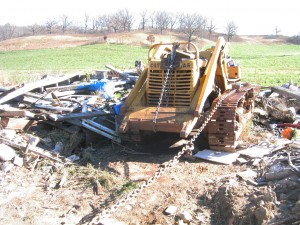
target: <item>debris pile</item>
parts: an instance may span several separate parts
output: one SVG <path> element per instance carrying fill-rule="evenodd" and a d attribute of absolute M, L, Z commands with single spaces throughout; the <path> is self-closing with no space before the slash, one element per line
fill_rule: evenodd
<path fill-rule="evenodd" d="M 90 132 L 103 136 L 110 139 L 115 142 L 121 142 L 118 133 L 118 121 L 117 117 L 123 100 L 127 95 L 137 79 L 139 74 L 133 72 L 129 73 L 118 70 L 109 65 L 110 71 L 99 71 L 94 75 L 86 74 L 84 75 L 72 74 L 61 77 L 51 77 L 43 76 L 44 79 L 31 83 L 10 87 L 4 87 L 0 88 L 0 113 L 1 123 L 0 141 L 1 145 L 0 158 L 0 162 L 2 171 L 7 172 L 12 169 L 14 165 L 21 166 L 33 166 L 39 157 L 48 159 L 56 163 L 61 164 L 69 163 L 80 159 L 79 154 L 75 153 L 81 145 L 90 141 Z M 39 129 L 34 127 L 45 125 L 49 127 L 54 127 L 62 132 L 53 133 L 49 132 L 42 137 L 34 134 L 39 133 Z M 69 143 L 64 139 L 64 133 L 68 133 Z"/>
<path fill-rule="evenodd" d="M 83 159 L 84 154 L 79 147 L 90 142 L 91 133 L 95 134 L 98 139 L 103 136 L 116 143 L 120 142 L 118 116 L 123 101 L 138 78 L 136 73 L 123 72 L 108 65 L 111 71 L 94 76 L 74 74 L 58 78 L 48 78 L 28 84 L 9 88 L 0 88 L 0 115 L 1 119 L 0 142 L 0 168 L 5 173 L 9 172 L 15 166 L 34 169 L 41 158 L 49 160 L 57 168 L 61 168 L 65 165 Z M 300 220 L 300 137 L 299 133 L 300 125 L 300 90 L 297 86 L 290 84 L 282 87 L 273 87 L 269 90 L 261 92 L 256 101 L 257 106 L 254 111 L 255 132 L 259 133 L 260 142 L 251 144 L 236 152 L 218 152 L 210 150 L 202 150 L 194 156 L 217 163 L 239 165 L 246 170 L 207 181 L 207 185 L 213 185 L 215 189 L 206 193 L 214 213 L 212 222 L 218 224 L 226 223 L 231 224 L 261 224 L 267 221 L 276 224 L 291 224 Z M 134 164 L 119 162 L 109 164 L 114 170 L 128 179 L 136 181 L 148 179 L 156 168 L 145 166 L 144 170 L 150 173 L 143 176 Z M 173 205 L 164 210 L 166 215 L 177 216 L 179 224 L 189 224 L 193 219 L 189 212 L 177 210 Z M 48 180 L 48 187 L 57 188 L 64 186 L 68 177 L 67 170 L 61 169 L 62 176 L 59 182 L 53 182 L 53 172 Z M 56 132 L 48 132 L 41 137 L 34 128 L 41 123 L 56 128 Z M 129 168 L 131 173 L 124 171 L 124 167 Z M 100 196 L 101 190 L 96 188 L 96 192 Z M 95 180 L 96 187 L 102 186 Z M 63 137 L 67 132 L 68 138 Z"/>
<path fill-rule="evenodd" d="M 269 90 L 261 92 L 257 99 L 253 122 L 257 125 L 253 132 L 257 132 L 257 136 L 260 141 L 258 144 L 252 143 L 248 147 L 233 153 L 223 152 L 219 152 L 208 150 L 201 151 L 193 156 L 210 161 L 223 164 L 230 164 L 234 163 L 245 168 L 245 171 L 227 175 L 227 176 L 208 181 L 208 185 L 214 185 L 216 189 L 204 197 L 211 196 L 211 207 L 214 211 L 212 222 L 218 224 L 224 223 L 233 224 L 263 224 L 267 222 L 270 224 L 298 224 L 300 220 L 300 139 L 299 131 L 300 127 L 300 88 L 291 84 L 280 87 L 273 87 Z"/>

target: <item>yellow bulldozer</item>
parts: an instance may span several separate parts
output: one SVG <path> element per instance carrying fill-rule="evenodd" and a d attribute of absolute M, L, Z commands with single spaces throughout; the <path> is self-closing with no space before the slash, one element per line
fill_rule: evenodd
<path fill-rule="evenodd" d="M 241 85 L 240 78 L 240 67 L 228 56 L 228 46 L 223 37 L 218 37 L 216 45 L 201 52 L 195 44 L 188 42 L 164 43 L 155 44 L 150 47 L 148 55 L 148 64 L 145 69 L 141 74 L 134 87 L 125 101 L 121 109 L 120 115 L 121 121 L 119 129 L 121 136 L 125 139 L 138 140 L 141 135 L 145 132 L 159 132 L 178 133 L 181 138 L 187 138 L 196 129 L 200 126 L 206 113 L 216 104 L 220 98 L 226 94 L 226 98 L 224 98 L 209 122 L 206 129 L 209 145 L 211 149 L 227 151 L 234 151 L 239 141 L 240 136 L 243 129 L 243 118 L 251 113 L 253 105 L 253 88 Z"/>

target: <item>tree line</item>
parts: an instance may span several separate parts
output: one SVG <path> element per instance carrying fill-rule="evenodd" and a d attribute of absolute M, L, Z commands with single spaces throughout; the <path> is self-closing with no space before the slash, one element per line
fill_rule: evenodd
<path fill-rule="evenodd" d="M 4 40 L 22 36 L 49 34 L 82 33 L 103 33 L 103 34 L 130 31 L 134 29 L 145 30 L 153 29 L 162 34 L 167 30 L 180 32 L 186 35 L 187 41 L 192 41 L 194 36 L 204 37 L 207 33 L 207 38 L 211 38 L 213 33 L 218 29 L 212 18 L 207 18 L 197 13 L 177 13 L 162 11 L 154 11 L 143 10 L 137 15 L 133 14 L 126 8 L 110 14 L 103 14 L 96 16 L 91 16 L 87 13 L 83 14 L 81 21 L 77 22 L 68 16 L 64 14 L 56 18 L 49 18 L 41 24 L 36 23 L 25 27 L 18 27 L 12 24 L 8 23 L 0 26 L 0 40 Z M 237 25 L 231 20 L 224 29 L 221 30 L 227 35 L 229 40 L 235 35 L 237 34 Z"/>
<path fill-rule="evenodd" d="M 134 14 L 125 8 L 109 14 L 103 14 L 96 16 L 92 16 L 87 13 L 85 13 L 79 21 L 76 21 L 67 15 L 64 14 L 56 18 L 49 18 L 41 24 L 36 23 L 25 27 L 18 27 L 12 24 L 8 23 L 0 26 L 0 41 L 17 37 L 24 36 L 47 34 L 86 33 L 100 33 L 105 34 L 129 31 L 129 32 L 135 29 L 144 30 L 154 30 L 162 34 L 167 30 L 183 33 L 186 37 L 186 41 L 193 41 L 194 37 L 206 38 L 211 39 L 215 32 L 222 33 L 227 37 L 227 41 L 230 41 L 238 32 L 238 25 L 233 21 L 228 21 L 225 27 L 218 27 L 213 18 L 208 18 L 198 13 L 178 13 L 163 11 L 157 11 L 141 10 L 138 14 Z"/>

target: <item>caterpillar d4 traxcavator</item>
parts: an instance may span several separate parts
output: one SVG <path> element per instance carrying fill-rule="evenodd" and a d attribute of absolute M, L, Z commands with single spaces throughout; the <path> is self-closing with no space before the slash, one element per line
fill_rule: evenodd
<path fill-rule="evenodd" d="M 214 107 L 222 96 L 226 95 L 209 122 L 206 128 L 209 144 L 211 149 L 227 151 L 234 151 L 238 143 L 244 125 L 243 121 L 245 117 L 251 113 L 253 102 L 253 89 L 250 87 L 243 87 L 240 83 L 240 67 L 228 56 L 228 45 L 222 37 L 219 37 L 214 47 L 200 51 L 195 44 L 188 42 L 165 43 L 155 44 L 150 47 L 148 55 L 148 64 L 144 70 L 121 108 L 120 117 L 122 119 L 119 130 L 122 138 L 137 141 L 142 133 L 161 132 L 177 133 L 182 138 L 186 138 L 196 129 L 200 126 L 205 115 L 210 109 Z"/>

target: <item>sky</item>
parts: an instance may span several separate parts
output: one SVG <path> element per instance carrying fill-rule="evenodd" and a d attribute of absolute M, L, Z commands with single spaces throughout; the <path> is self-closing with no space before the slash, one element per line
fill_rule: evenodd
<path fill-rule="evenodd" d="M 208 18 L 212 18 L 217 27 L 217 32 L 223 32 L 226 23 L 233 20 L 238 27 L 238 34 L 243 35 L 268 35 L 275 34 L 275 26 L 282 32 L 279 34 L 292 36 L 300 33 L 300 0 L 294 0 L 277 1 L 259 0 L 210 0 L 206 1 L 202 0 L 189 0 L 185 1 L 173 0 L 150 0 L 148 1 L 138 0 L 79 0 L 3 0 L 0 9 L 0 26 L 9 23 L 15 25 L 21 25 L 44 24 L 47 19 L 57 18 L 64 14 L 68 16 L 79 23 L 83 21 L 85 13 L 91 17 L 104 14 L 115 12 L 120 9 L 127 8 L 130 12 L 138 14 L 146 8 L 148 12 L 161 10 L 168 12 L 198 13 Z"/>

